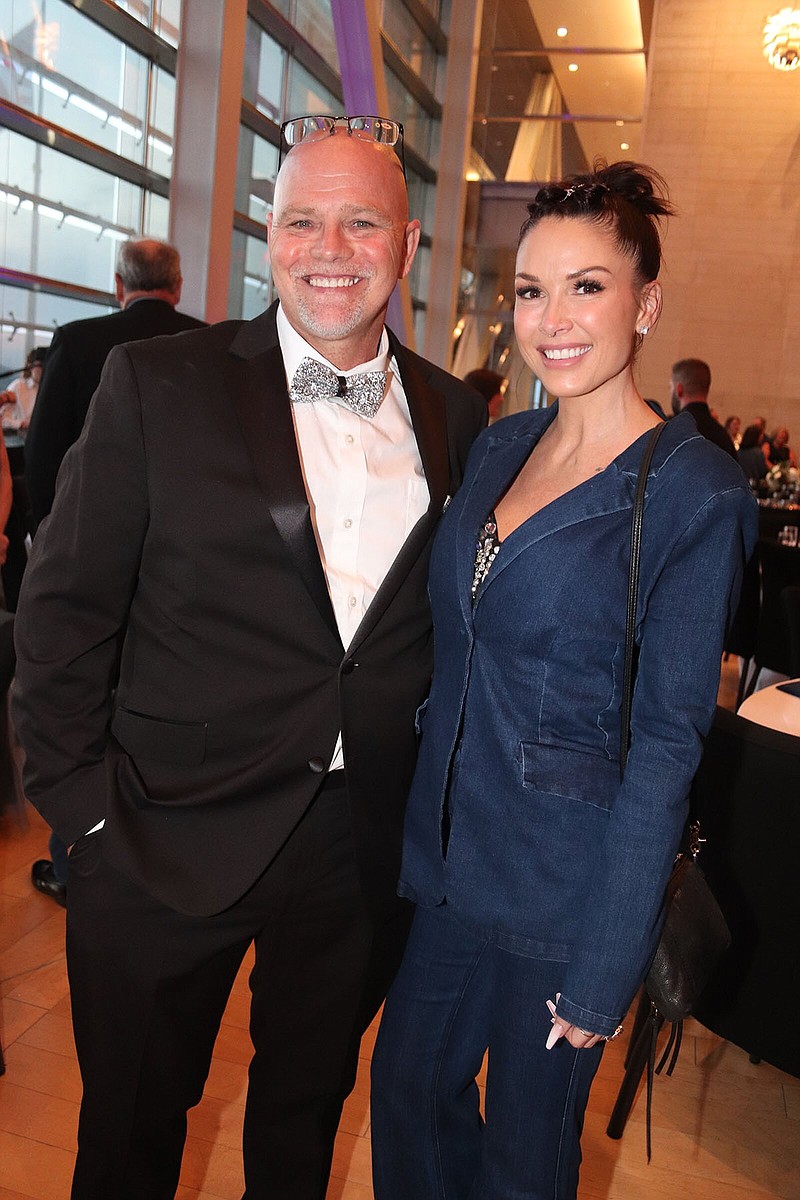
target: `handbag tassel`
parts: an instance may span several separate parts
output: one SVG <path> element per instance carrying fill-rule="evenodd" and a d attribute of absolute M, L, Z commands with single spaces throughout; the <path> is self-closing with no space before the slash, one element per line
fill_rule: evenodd
<path fill-rule="evenodd" d="M 654 1075 L 661 1074 L 669 1058 L 666 1074 L 671 1077 L 677 1062 L 682 1043 L 683 1021 L 679 1020 L 672 1022 L 668 1041 L 661 1057 L 656 1066 L 657 1044 L 658 1036 L 663 1020 L 656 1007 L 651 1001 L 647 1022 L 647 1036 L 649 1040 L 646 1083 L 646 1149 L 648 1165 L 651 1160 L 652 1145 L 651 1138 L 651 1118 Z"/>

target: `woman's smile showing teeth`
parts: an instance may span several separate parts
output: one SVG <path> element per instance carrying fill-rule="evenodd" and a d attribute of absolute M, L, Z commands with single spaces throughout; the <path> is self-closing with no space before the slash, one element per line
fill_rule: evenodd
<path fill-rule="evenodd" d="M 541 352 L 548 361 L 572 360 L 581 357 L 589 351 L 591 347 L 587 345 L 575 347 L 543 348 Z"/>

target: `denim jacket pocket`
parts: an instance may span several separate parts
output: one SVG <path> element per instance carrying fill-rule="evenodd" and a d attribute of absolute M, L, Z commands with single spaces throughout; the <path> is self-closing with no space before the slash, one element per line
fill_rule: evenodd
<path fill-rule="evenodd" d="M 205 760 L 207 726 L 206 722 L 184 722 L 165 720 L 119 706 L 114 714 L 111 725 L 111 732 L 122 747 L 134 759 L 147 759 L 179 767 L 197 766 Z"/>
<path fill-rule="evenodd" d="M 619 762 L 577 749 L 532 742 L 521 742 L 523 781 L 526 788 L 577 801 L 595 808 L 606 810 L 611 808 L 620 783 Z"/>

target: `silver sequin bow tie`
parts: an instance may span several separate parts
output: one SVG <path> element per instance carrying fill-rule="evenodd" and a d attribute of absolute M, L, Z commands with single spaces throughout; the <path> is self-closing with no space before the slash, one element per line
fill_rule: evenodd
<path fill-rule="evenodd" d="M 312 358 L 304 358 L 295 372 L 291 383 L 290 394 L 292 401 L 297 403 L 312 402 L 322 399 L 336 399 L 359 415 L 369 418 L 375 417 L 384 397 L 387 371 L 367 371 L 347 377 L 338 374 L 324 364 Z"/>

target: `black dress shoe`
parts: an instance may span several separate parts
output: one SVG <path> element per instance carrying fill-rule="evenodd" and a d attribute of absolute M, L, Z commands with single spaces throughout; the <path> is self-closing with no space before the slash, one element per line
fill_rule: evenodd
<path fill-rule="evenodd" d="M 35 889 L 55 900 L 61 907 L 66 907 L 66 884 L 62 883 L 56 878 L 53 863 L 49 860 L 36 860 L 32 866 L 31 871 L 31 880 Z"/>

